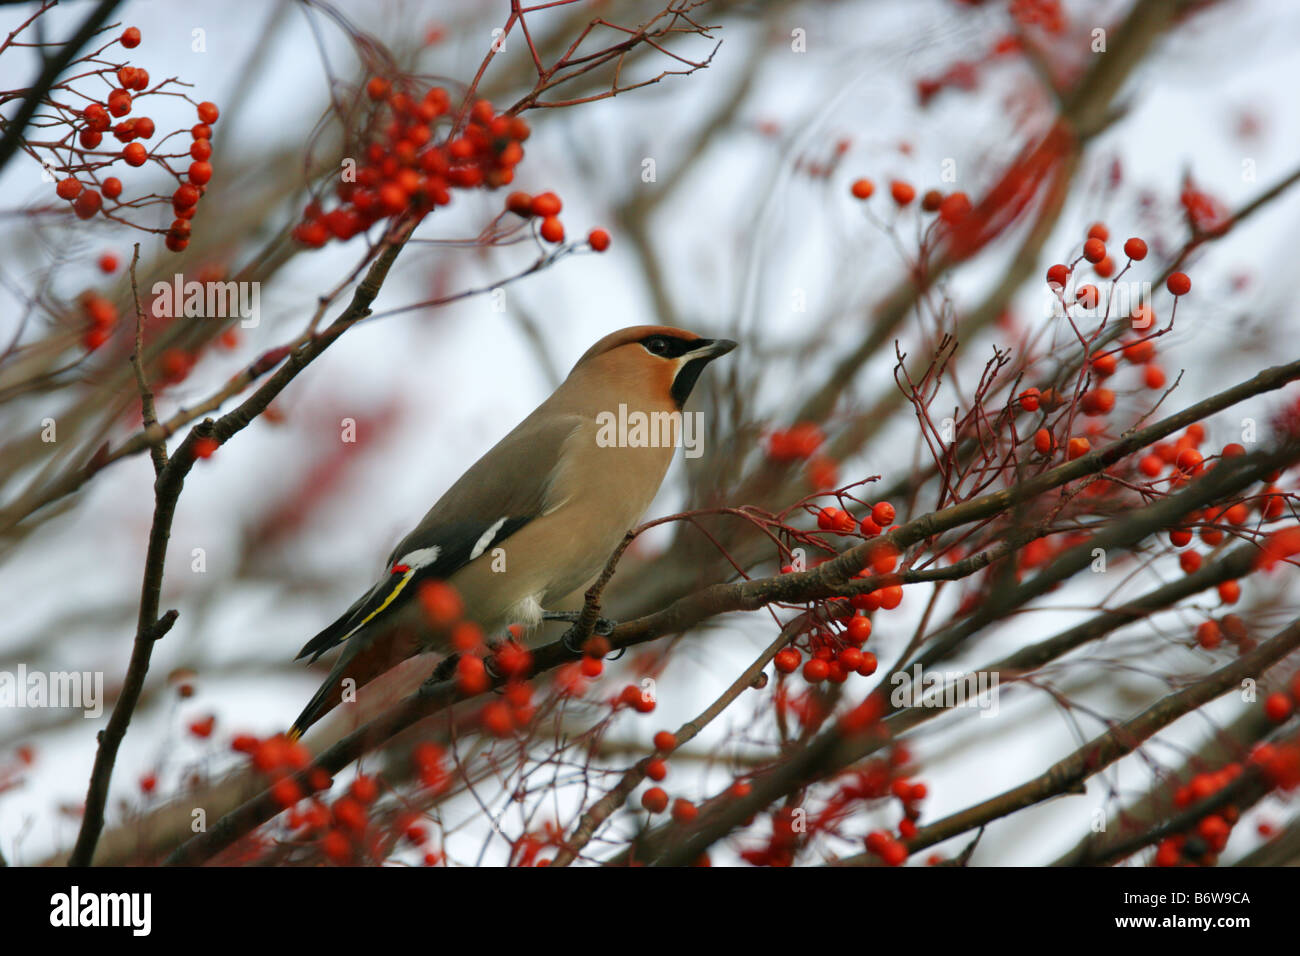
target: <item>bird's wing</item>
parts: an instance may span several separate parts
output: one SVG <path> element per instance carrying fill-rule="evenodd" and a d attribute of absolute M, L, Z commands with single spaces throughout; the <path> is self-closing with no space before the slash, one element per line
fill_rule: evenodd
<path fill-rule="evenodd" d="M 391 553 L 386 576 L 335 621 L 310 640 L 297 655 L 299 659 L 310 656 L 313 661 L 385 613 L 389 613 L 409 600 L 421 580 L 445 579 L 553 507 L 553 481 L 564 445 L 584 422 L 579 416 L 552 416 L 546 421 L 535 412 L 488 452 L 459 479 Z M 503 462 L 513 466 L 509 472 L 501 470 Z"/>

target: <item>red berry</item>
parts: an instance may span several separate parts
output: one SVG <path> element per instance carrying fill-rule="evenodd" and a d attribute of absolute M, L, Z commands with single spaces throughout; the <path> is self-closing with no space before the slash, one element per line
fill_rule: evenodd
<path fill-rule="evenodd" d="M 544 217 L 540 229 L 541 236 L 545 241 L 553 243 L 559 243 L 564 241 L 565 234 L 563 226 L 559 219 L 553 215 Z"/>
<path fill-rule="evenodd" d="M 1144 367 L 1143 374 L 1143 378 L 1145 386 L 1153 390 L 1163 388 L 1166 383 L 1166 375 L 1160 366 L 1153 364 L 1148 364 Z"/>
<path fill-rule="evenodd" d="M 1203 456 L 1197 449 L 1185 447 L 1176 454 L 1175 465 L 1181 471 L 1193 474 L 1197 474 L 1202 470 Z"/>
<path fill-rule="evenodd" d="M 533 214 L 533 199 L 527 192 L 515 191 L 508 195 L 505 202 L 505 209 L 523 218 L 530 218 Z"/>
<path fill-rule="evenodd" d="M 1081 397 L 1080 406 L 1086 415 L 1106 415 L 1114 409 L 1116 398 L 1114 392 L 1107 388 L 1096 388 L 1085 392 Z"/>
<path fill-rule="evenodd" d="M 972 207 L 968 196 L 963 192 L 954 192 L 943 199 L 939 206 L 939 215 L 942 220 L 950 225 L 954 225 L 962 221 L 969 213 Z"/>
<path fill-rule="evenodd" d="M 847 641 L 859 646 L 868 640 L 872 631 L 872 624 L 870 619 L 863 615 L 856 615 L 847 622 L 845 633 Z"/>
<path fill-rule="evenodd" d="M 71 177 L 60 180 L 56 186 L 56 194 L 62 199 L 70 201 L 74 199 L 81 193 L 83 188 L 81 183 L 75 178 Z"/>
<path fill-rule="evenodd" d="M 187 183 L 181 185 L 174 193 L 172 197 L 174 208 L 186 208 L 195 206 L 199 200 L 201 194 L 196 186 Z"/>
<path fill-rule="evenodd" d="M 120 38 L 121 45 L 125 48 L 129 49 L 137 47 L 141 41 L 141 34 L 138 28 L 132 26 L 125 29 Z"/>
<path fill-rule="evenodd" d="M 418 596 L 424 611 L 430 621 L 435 627 L 446 628 L 463 618 L 464 605 L 454 586 L 441 581 L 429 581 L 421 584 Z"/>
<path fill-rule="evenodd" d="M 480 715 L 482 724 L 485 730 L 491 735 L 498 738 L 504 738 L 510 735 L 513 729 L 514 723 L 510 706 L 504 700 L 496 700 L 485 705 Z"/>
<path fill-rule="evenodd" d="M 457 664 L 457 679 L 458 687 L 462 693 L 469 695 L 480 693 L 487 689 L 489 682 L 483 662 L 480 658 L 467 654 L 461 656 Z"/>
<path fill-rule="evenodd" d="M 1104 243 L 1109 237 L 1109 232 L 1107 228 L 1103 223 L 1098 222 L 1091 225 L 1087 233 L 1088 239 L 1096 239 Z"/>
<path fill-rule="evenodd" d="M 1104 379 L 1109 377 L 1117 371 L 1118 361 L 1113 353 L 1107 353 L 1098 355 L 1089 362 L 1090 366 L 1095 375 L 1099 378 Z"/>
<path fill-rule="evenodd" d="M 112 115 L 120 117 L 126 115 L 131 111 L 132 103 L 131 93 L 124 89 L 115 89 L 109 95 L 106 101 L 108 110 Z"/>
<path fill-rule="evenodd" d="M 679 798 L 673 802 L 672 815 L 675 821 L 682 823 L 692 822 L 698 815 L 698 808 L 691 802 L 683 798 Z"/>
<path fill-rule="evenodd" d="M 886 542 L 878 542 L 872 549 L 870 555 L 870 565 L 873 571 L 878 574 L 887 574 L 895 570 L 898 558 L 898 552 L 895 546 Z"/>
<path fill-rule="evenodd" d="M 284 777 L 277 781 L 271 788 L 272 795 L 278 805 L 283 808 L 288 808 L 293 806 L 301 800 L 303 795 L 301 789 L 295 780 L 290 777 Z"/>
<path fill-rule="evenodd" d="M 915 198 L 916 192 L 913 186 L 903 181 L 895 180 L 890 183 L 891 196 L 899 206 L 905 206 L 911 203 Z"/>
<path fill-rule="evenodd" d="M 881 856 L 885 863 L 891 866 L 900 866 L 906 861 L 908 853 L 905 847 L 900 843 L 891 839 L 884 847 Z"/>
<path fill-rule="evenodd" d="M 547 191 L 537 195 L 533 198 L 531 207 L 533 214 L 544 218 L 557 216 L 562 210 L 562 202 L 556 193 Z"/>
<path fill-rule="evenodd" d="M 1071 461 L 1088 453 L 1091 447 L 1089 440 L 1083 437 L 1074 437 L 1069 439 L 1067 446 L 1067 456 Z"/>
<path fill-rule="evenodd" d="M 879 502 L 872 509 L 872 518 L 875 523 L 882 528 L 889 526 L 894 520 L 896 513 L 894 508 L 889 502 Z"/>
<path fill-rule="evenodd" d="M 792 648 L 784 648 L 775 655 L 774 662 L 776 668 L 779 672 L 787 674 L 792 673 L 799 667 L 801 660 L 801 656 L 799 652 Z"/>
<path fill-rule="evenodd" d="M 1197 643 L 1206 650 L 1214 650 L 1221 644 L 1223 636 L 1222 631 L 1218 623 L 1211 620 L 1207 620 L 1199 625 L 1196 632 Z"/>
<path fill-rule="evenodd" d="M 1219 584 L 1217 588 L 1221 600 L 1226 604 L 1234 604 L 1239 600 L 1241 592 L 1240 584 L 1235 580 L 1229 580 Z"/>
<path fill-rule="evenodd" d="M 366 828 L 367 820 L 367 814 L 363 806 L 357 800 L 350 796 L 343 796 L 336 800 L 332 808 L 335 821 L 344 828 L 357 832 L 361 832 Z"/>
<path fill-rule="evenodd" d="M 148 155 L 147 151 L 143 145 L 133 142 L 124 147 L 122 151 L 122 157 L 127 164 L 134 167 L 138 167 L 143 165 L 147 161 Z"/>
<path fill-rule="evenodd" d="M 371 100 L 376 101 L 384 99 L 388 94 L 390 90 L 390 84 L 386 79 L 377 76 L 371 78 L 366 85 L 366 91 L 367 95 Z"/>
<path fill-rule="evenodd" d="M 604 252 L 609 248 L 611 241 L 609 234 L 606 230 L 597 228 L 590 231 L 588 235 L 588 242 L 591 248 L 597 252 Z"/>
<path fill-rule="evenodd" d="M 668 805 L 668 795 L 661 787 L 651 787 L 644 792 L 641 798 L 641 803 L 644 809 L 652 813 L 659 813 L 664 811 Z"/>
<path fill-rule="evenodd" d="M 1134 342 L 1125 346 L 1123 352 L 1125 359 L 1134 364 L 1144 364 L 1151 361 L 1155 354 L 1155 343 L 1149 340 L 1143 340 Z"/>
<path fill-rule="evenodd" d="M 1148 477 L 1154 478 L 1159 476 L 1164 468 L 1164 462 L 1158 455 L 1150 454 L 1143 457 L 1139 463 L 1139 470 Z"/>
<path fill-rule="evenodd" d="M 1268 697 L 1265 702 L 1265 714 L 1269 720 L 1275 723 L 1281 723 L 1288 719 L 1294 710 L 1294 705 L 1290 698 L 1283 692 L 1275 692 Z"/>
<path fill-rule="evenodd" d="M 331 829 L 325 833 L 321 840 L 321 851 L 327 858 L 336 863 L 346 863 L 351 857 L 351 846 L 348 837 L 339 830 Z"/>
<path fill-rule="evenodd" d="M 856 198 L 860 200 L 867 200 L 874 192 L 874 184 L 870 179 L 860 178 L 851 183 L 851 194 Z"/>
<path fill-rule="evenodd" d="M 1020 393 L 1019 400 L 1022 408 L 1027 411 L 1032 412 L 1037 411 L 1040 406 L 1039 400 L 1040 396 L 1040 390 L 1032 387 Z"/>
<path fill-rule="evenodd" d="M 677 748 L 677 740 L 676 735 L 668 731 L 659 731 L 654 736 L 653 741 L 655 749 L 662 752 L 670 752 Z"/>
<path fill-rule="evenodd" d="M 92 218 L 100 209 L 102 205 L 102 199 L 100 193 L 93 189 L 87 189 L 80 193 L 73 204 L 73 210 L 77 217 L 84 220 Z"/>
<path fill-rule="evenodd" d="M 803 668 L 802 673 L 805 680 L 809 683 L 819 683 L 825 680 L 829 676 L 830 670 L 827 662 L 819 659 L 814 658 L 806 663 Z"/>
<path fill-rule="evenodd" d="M 1090 238 L 1084 243 L 1083 250 L 1083 256 L 1090 262 L 1095 264 L 1100 262 L 1106 258 L 1106 248 L 1105 244 L 1102 240 L 1095 238 Z"/>
<path fill-rule="evenodd" d="M 188 174 L 190 182 L 198 186 L 206 185 L 210 180 L 213 172 L 212 167 L 207 161 L 198 161 L 191 164 L 189 168 Z"/>
<path fill-rule="evenodd" d="M 197 105 L 197 113 L 198 117 L 202 123 L 210 125 L 216 122 L 219 116 L 219 111 L 217 106 L 213 103 L 209 101 L 204 101 Z"/>
<path fill-rule="evenodd" d="M 1051 453 L 1054 446 L 1054 441 L 1051 432 L 1044 428 L 1039 428 L 1035 434 L 1034 439 L 1034 445 L 1037 452 L 1044 455 Z"/>
<path fill-rule="evenodd" d="M 1169 276 L 1166 283 L 1168 291 L 1175 296 L 1181 296 L 1185 295 L 1190 291 L 1191 285 L 1190 279 L 1185 273 L 1177 272 Z"/>
<path fill-rule="evenodd" d="M 1127 257 L 1134 261 L 1142 261 L 1146 256 L 1148 251 L 1147 244 L 1140 238 L 1133 237 L 1126 240 L 1123 248 Z"/>
<path fill-rule="evenodd" d="M 899 585 L 890 585 L 878 590 L 880 598 L 881 608 L 885 610 L 892 610 L 900 605 L 903 595 L 903 588 Z"/>
<path fill-rule="evenodd" d="M 1070 270 L 1068 266 L 1059 263 L 1050 267 L 1047 272 L 1047 282 L 1051 285 L 1059 287 L 1063 289 L 1066 285 L 1070 274 Z"/>
<path fill-rule="evenodd" d="M 871 652 L 863 651 L 863 663 L 857 668 L 857 673 L 862 676 L 869 676 L 874 673 L 878 665 L 877 657 Z"/>
<path fill-rule="evenodd" d="M 666 761 L 660 758 L 656 758 L 651 760 L 646 764 L 645 773 L 648 778 L 659 783 L 666 778 L 668 771 L 668 766 Z"/>
<path fill-rule="evenodd" d="M 212 149 L 210 140 L 202 139 L 198 139 L 192 141 L 189 151 L 191 158 L 195 160 L 205 161 L 209 159 L 212 153 Z"/>
<path fill-rule="evenodd" d="M 90 103 L 82 113 L 89 131 L 102 133 L 110 127 L 110 118 L 104 105 L 100 103 Z"/>

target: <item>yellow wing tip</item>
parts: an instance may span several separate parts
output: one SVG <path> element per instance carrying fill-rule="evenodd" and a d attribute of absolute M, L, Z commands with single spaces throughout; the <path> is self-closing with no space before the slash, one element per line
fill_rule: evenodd
<path fill-rule="evenodd" d="M 286 736 L 287 740 L 292 743 L 297 741 L 301 738 L 303 731 L 295 725 L 287 731 Z"/>

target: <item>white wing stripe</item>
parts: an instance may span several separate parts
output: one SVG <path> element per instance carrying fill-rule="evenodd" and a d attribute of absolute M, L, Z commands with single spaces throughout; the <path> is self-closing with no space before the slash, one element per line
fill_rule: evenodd
<path fill-rule="evenodd" d="M 506 517 L 502 517 L 487 529 L 481 537 L 476 542 L 471 552 L 469 560 L 473 561 L 481 555 L 493 541 L 497 533 L 508 519 Z"/>
<path fill-rule="evenodd" d="M 436 561 L 440 553 L 440 548 L 436 546 L 429 547 L 415 550 L 400 558 L 395 564 L 408 566 L 414 570 L 428 565 Z"/>

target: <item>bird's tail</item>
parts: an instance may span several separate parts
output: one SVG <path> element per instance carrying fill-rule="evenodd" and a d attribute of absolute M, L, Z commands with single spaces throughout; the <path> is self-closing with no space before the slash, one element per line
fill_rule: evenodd
<path fill-rule="evenodd" d="M 306 730 L 330 709 L 326 704 L 331 695 L 331 691 L 337 689 L 340 683 L 338 676 L 332 672 L 295 720 L 287 732 L 286 737 L 292 742 L 298 740 Z"/>

